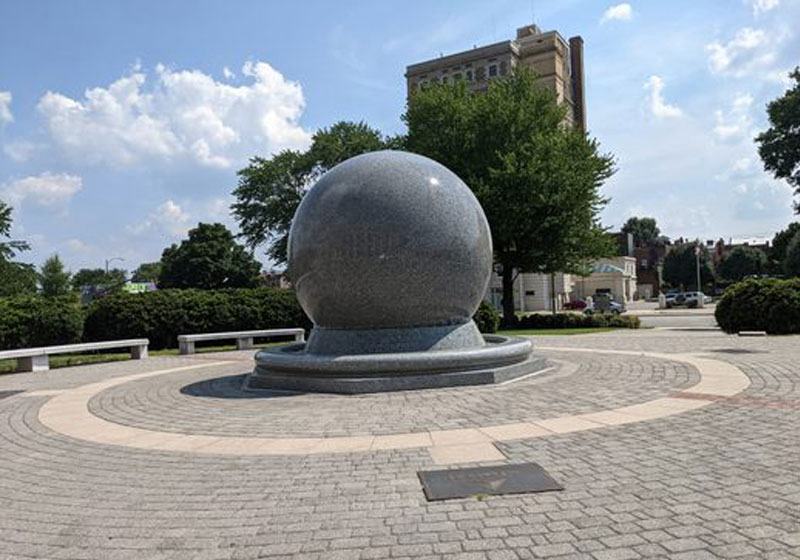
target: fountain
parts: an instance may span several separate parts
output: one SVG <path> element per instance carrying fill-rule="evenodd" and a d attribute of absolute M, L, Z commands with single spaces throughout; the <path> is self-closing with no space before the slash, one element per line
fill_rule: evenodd
<path fill-rule="evenodd" d="M 530 339 L 480 333 L 472 317 L 486 291 L 492 269 L 492 244 L 489 226 L 480 204 L 466 185 L 449 169 L 430 159 L 407 152 L 379 151 L 354 157 L 329 170 L 306 194 L 295 214 L 289 236 L 288 271 L 300 303 L 314 324 L 307 342 L 265 349 L 256 354 L 256 367 L 246 380 L 246 388 L 345 393 L 362 393 L 497 383 L 542 370 L 546 361 L 533 353 Z"/>

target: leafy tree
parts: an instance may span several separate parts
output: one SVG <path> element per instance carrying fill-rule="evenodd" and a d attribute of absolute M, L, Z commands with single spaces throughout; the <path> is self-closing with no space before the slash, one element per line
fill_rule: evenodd
<path fill-rule="evenodd" d="M 508 77 L 492 80 L 486 92 L 479 95 L 471 93 L 464 83 L 438 84 L 417 91 L 410 97 L 404 120 L 408 126 L 407 146 L 409 150 L 436 159 L 459 175 L 474 192 L 486 213 L 492 232 L 495 263 L 503 284 L 503 312 L 506 322 L 514 322 L 513 283 L 517 272 L 585 272 L 589 260 L 614 253 L 613 244 L 599 223 L 599 213 L 608 201 L 600 195 L 600 187 L 614 172 L 613 157 L 600 153 L 598 143 L 583 133 L 565 125 L 566 108 L 558 104 L 553 94 L 538 84 L 532 72 L 521 70 Z"/>
<path fill-rule="evenodd" d="M 726 280 L 736 282 L 740 281 L 749 276 L 762 274 L 766 271 L 767 265 L 767 258 L 765 253 L 761 250 L 757 248 L 745 246 L 740 246 L 734 248 L 725 258 L 719 266 L 718 272 L 721 277 Z"/>
<path fill-rule="evenodd" d="M 695 248 L 700 246 L 700 261 L 701 285 L 705 286 L 713 282 L 714 275 L 710 262 L 708 251 L 703 246 L 696 243 L 684 243 L 673 247 L 667 254 L 664 260 L 663 271 L 663 279 L 673 287 L 685 289 L 697 289 L 697 275 Z"/>
<path fill-rule="evenodd" d="M 151 282 L 158 283 L 161 272 L 162 264 L 159 260 L 155 262 L 143 263 L 132 273 L 132 281 L 137 282 Z"/>
<path fill-rule="evenodd" d="M 773 238 L 770 245 L 769 256 L 769 268 L 771 273 L 776 274 L 782 274 L 784 271 L 784 261 L 786 257 L 788 247 L 793 238 L 800 230 L 800 222 L 793 222 L 788 225 L 787 228 L 777 233 Z"/>
<path fill-rule="evenodd" d="M 6 241 L 0 241 L 0 297 L 9 297 L 19 295 L 37 293 L 37 276 L 35 268 L 31 265 L 9 261 L 18 253 L 29 249 L 29 245 L 23 241 L 10 239 Z M 12 223 L 12 208 L 0 200 L 0 239 L 9 239 Z"/>
<path fill-rule="evenodd" d="M 39 281 L 42 294 L 46 297 L 54 297 L 66 295 L 71 291 L 71 274 L 65 270 L 64 265 L 56 253 L 44 262 L 39 273 Z"/>
<path fill-rule="evenodd" d="M 13 258 L 19 252 L 28 250 L 29 246 L 26 242 L 18 240 L 10 240 L 6 241 L 0 241 L 0 260 L 7 260 Z M 5 238 L 9 238 L 12 221 L 11 215 L 12 213 L 12 208 L 1 201 L 0 202 L 0 239 Z"/>
<path fill-rule="evenodd" d="M 372 151 L 398 147 L 401 143 L 400 138 L 383 138 L 381 133 L 362 122 L 356 123 L 342 121 L 318 131 L 313 137 L 311 147 L 305 152 L 285 150 L 269 158 L 256 157 L 251 159 L 249 166 L 239 171 L 239 183 L 233 194 L 237 200 L 232 206 L 233 214 L 237 218 L 243 237 L 252 249 L 267 242 L 267 255 L 277 263 L 284 263 L 286 259 L 286 247 L 290 225 L 296 209 L 308 188 L 324 173 L 337 164 L 356 155 Z"/>
<path fill-rule="evenodd" d="M 796 188 L 795 192 L 800 194 L 800 67 L 796 67 L 789 75 L 795 82 L 792 88 L 786 91 L 783 95 L 768 104 L 767 109 L 770 124 L 770 128 L 757 136 L 755 140 L 759 145 L 759 153 L 766 169 L 779 179 L 785 179 Z M 800 202 L 795 205 L 796 212 L 800 213 Z"/>
<path fill-rule="evenodd" d="M 622 232 L 627 234 L 629 233 L 633 235 L 635 245 L 641 247 L 651 245 L 657 241 L 661 233 L 654 218 L 648 217 L 631 217 L 625 223 L 621 229 Z"/>
<path fill-rule="evenodd" d="M 116 268 L 109 270 L 107 274 L 103 268 L 89 269 L 84 268 L 77 271 L 72 278 L 72 285 L 78 289 L 84 286 L 93 286 L 111 289 L 120 288 L 125 282 L 127 278 L 127 274 L 125 270 Z"/>
<path fill-rule="evenodd" d="M 795 276 L 800 277 L 800 231 L 795 234 L 787 249 L 786 256 L 784 262 L 784 272 L 789 276 Z"/>
<path fill-rule="evenodd" d="M 21 295 L 31 295 L 37 293 L 37 285 L 38 279 L 36 271 L 33 265 L 7 261 L 0 258 L 0 297 L 9 297 Z"/>
<path fill-rule="evenodd" d="M 161 262 L 162 266 L 159 287 L 164 288 L 192 288 L 209 289 L 255 287 L 258 283 L 261 265 L 245 247 L 237 243 L 232 233 L 222 224 L 199 223 L 197 227 L 189 231 L 188 238 L 178 245 L 174 244 L 163 251 Z"/>

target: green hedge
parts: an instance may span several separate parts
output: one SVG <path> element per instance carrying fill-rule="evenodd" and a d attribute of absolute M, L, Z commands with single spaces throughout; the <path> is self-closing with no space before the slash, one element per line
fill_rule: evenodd
<path fill-rule="evenodd" d="M 117 293 L 93 302 L 88 311 L 85 326 L 84 339 L 88 341 L 108 340 L 143 337 L 148 338 L 152 349 L 177 347 L 177 334 L 187 334 L 287 327 L 299 327 L 310 328 L 310 321 L 300 307 L 293 291 L 268 288 L 213 290 L 170 289 L 140 294 Z"/>
<path fill-rule="evenodd" d="M 28 295 L 0 299 L 0 350 L 24 348 L 75 343 L 80 342 L 83 329 L 83 313 L 76 298 L 69 296 L 50 298 Z"/>
<path fill-rule="evenodd" d="M 734 333 L 741 331 L 765 331 L 770 334 L 789 334 L 800 333 L 800 277 L 786 280 L 772 279 L 750 279 L 734 284 L 726 290 L 716 306 L 715 315 L 718 324 L 725 332 Z"/>
<path fill-rule="evenodd" d="M 498 311 L 494 306 L 484 301 L 483 300 L 475 313 L 473 319 L 477 325 L 481 333 L 495 333 L 499 326 L 501 319 L 500 313 Z"/>
<path fill-rule="evenodd" d="M 604 313 L 597 313 L 590 315 L 579 313 L 559 313 L 555 314 L 531 314 L 519 318 L 513 328 L 520 329 L 555 329 L 609 327 L 635 329 L 640 327 L 639 317 L 630 315 L 620 315 Z"/>

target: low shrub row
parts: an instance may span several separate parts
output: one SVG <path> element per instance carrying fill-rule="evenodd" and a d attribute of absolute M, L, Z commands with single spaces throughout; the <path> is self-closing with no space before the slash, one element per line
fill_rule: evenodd
<path fill-rule="evenodd" d="M 640 327 L 639 317 L 635 316 L 610 314 L 606 313 L 597 313 L 590 315 L 575 313 L 558 313 L 556 314 L 530 314 L 517 319 L 516 323 L 510 328 L 521 329 L 555 329 L 578 328 L 593 328 L 606 327 L 635 329 Z"/>
<path fill-rule="evenodd" d="M 483 333 L 495 333 L 500 325 L 501 317 L 497 309 L 492 305 L 484 301 L 483 300 L 475 313 L 473 319 L 477 325 L 480 332 Z"/>
<path fill-rule="evenodd" d="M 732 333 L 743 331 L 765 331 L 769 334 L 793 334 L 800 333 L 800 278 L 784 279 L 749 279 L 735 284 L 726 289 L 715 309 L 715 316 L 718 324 L 725 332 Z"/>
<path fill-rule="evenodd" d="M 84 337 L 85 341 L 93 341 L 143 337 L 148 338 L 152 349 L 177 347 L 177 335 L 182 334 L 247 330 L 288 327 L 298 327 L 310 328 L 310 322 L 297 301 L 293 291 L 269 288 L 217 290 L 170 289 L 140 294 L 117 293 L 93 302 L 88 311 L 85 324 Z"/>
<path fill-rule="evenodd" d="M 76 298 L 69 296 L 50 298 L 26 295 L 4 298 L 0 298 L 0 350 L 75 343 L 81 340 L 84 322 L 84 314 Z"/>

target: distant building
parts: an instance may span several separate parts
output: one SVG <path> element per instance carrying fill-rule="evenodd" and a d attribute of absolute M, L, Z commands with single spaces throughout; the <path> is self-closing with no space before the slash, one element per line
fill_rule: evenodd
<path fill-rule="evenodd" d="M 558 102 L 566 104 L 569 108 L 567 120 L 581 130 L 586 130 L 586 117 L 583 60 L 583 39 L 579 36 L 571 37 L 567 43 L 556 31 L 543 32 L 535 25 L 527 25 L 517 30 L 516 38 L 433 59 L 408 66 L 406 72 L 408 95 L 429 83 L 438 82 L 465 81 L 474 92 L 486 89 L 491 79 L 509 74 L 517 67 L 525 67 L 534 71 L 540 82 L 554 93 Z"/>
<path fill-rule="evenodd" d="M 557 273 L 553 275 L 537 273 L 522 273 L 517 276 L 514 283 L 514 303 L 516 311 L 523 312 L 552 311 L 555 300 L 555 311 L 563 310 L 566 303 L 601 293 L 611 294 L 616 301 L 627 303 L 633 300 L 637 291 L 636 260 L 630 257 L 617 257 L 609 259 L 602 259 L 595 262 L 589 275 L 584 277 L 572 274 Z M 499 275 L 493 274 L 485 299 L 500 309 L 502 300 L 502 281 Z"/>

